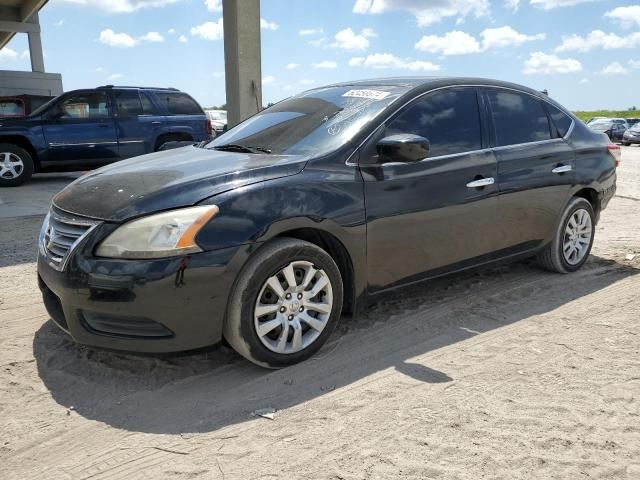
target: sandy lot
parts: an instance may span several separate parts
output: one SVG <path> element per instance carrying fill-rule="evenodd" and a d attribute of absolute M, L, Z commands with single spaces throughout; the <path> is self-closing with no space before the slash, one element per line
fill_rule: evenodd
<path fill-rule="evenodd" d="M 42 216 L 1 219 L 0 237 L 0 477 L 4 479 L 251 479 L 255 478 L 306 479 L 473 479 L 486 478 L 639 479 L 640 469 L 640 147 L 624 148 L 617 196 L 603 214 L 591 258 L 583 270 L 567 277 L 546 272 L 527 262 L 461 274 L 431 282 L 374 304 L 357 318 L 345 318 L 330 343 L 313 360 L 282 371 L 266 371 L 255 367 L 225 348 L 189 356 L 145 357 L 95 350 L 75 345 L 48 320 L 35 282 L 34 241 Z M 260 408 L 276 408 L 275 420 L 251 416 Z"/>

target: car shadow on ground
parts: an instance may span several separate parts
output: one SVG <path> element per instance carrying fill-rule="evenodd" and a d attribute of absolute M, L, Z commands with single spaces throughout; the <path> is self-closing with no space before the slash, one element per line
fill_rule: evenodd
<path fill-rule="evenodd" d="M 430 281 L 378 300 L 356 316 L 344 318 L 329 343 L 313 359 L 283 370 L 267 370 L 254 366 L 225 347 L 198 353 L 160 357 L 123 354 L 76 345 L 49 320 L 35 335 L 33 348 L 40 377 L 57 403 L 66 408 L 72 407 L 79 415 L 128 431 L 170 434 L 208 432 L 250 420 L 254 410 L 265 408 L 286 409 L 358 382 L 373 374 L 397 371 L 405 375 L 408 382 L 424 382 L 440 389 L 439 384 L 457 381 L 448 373 L 430 368 L 420 356 L 512 324 L 553 310 L 576 299 L 603 289 L 629 276 L 639 274 L 640 270 L 614 261 L 592 256 L 582 270 L 569 276 L 545 272 L 529 261 L 463 273 Z"/>

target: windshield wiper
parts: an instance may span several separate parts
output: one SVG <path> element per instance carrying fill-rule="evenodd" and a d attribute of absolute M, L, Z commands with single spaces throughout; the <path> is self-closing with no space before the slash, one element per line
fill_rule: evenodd
<path fill-rule="evenodd" d="M 259 153 L 257 152 L 263 153 L 270 154 L 271 150 L 267 148 L 258 146 L 246 146 L 238 144 L 226 144 L 222 145 L 218 145 L 211 148 L 219 150 L 226 151 L 233 151 L 247 153 Z"/>

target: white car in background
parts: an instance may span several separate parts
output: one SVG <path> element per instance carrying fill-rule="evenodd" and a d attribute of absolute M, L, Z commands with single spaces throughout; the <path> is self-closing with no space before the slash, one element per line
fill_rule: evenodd
<path fill-rule="evenodd" d="M 216 132 L 217 136 L 218 135 L 226 130 L 227 126 L 227 112 L 224 110 L 218 110 L 211 109 L 207 110 L 204 110 L 211 124 L 212 129 Z"/>

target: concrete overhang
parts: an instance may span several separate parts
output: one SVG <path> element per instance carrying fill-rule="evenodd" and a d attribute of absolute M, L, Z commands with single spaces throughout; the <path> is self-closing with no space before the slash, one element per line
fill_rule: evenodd
<path fill-rule="evenodd" d="M 14 36 L 16 32 L 22 32 L 39 31 L 39 26 L 37 23 L 33 24 L 27 21 L 46 4 L 49 0 L 0 0 L 0 49 L 4 48 Z"/>

